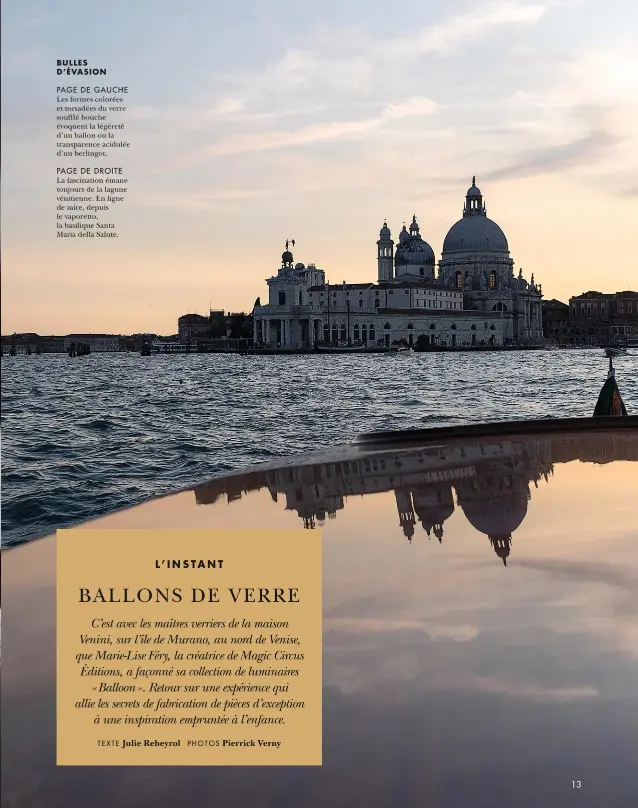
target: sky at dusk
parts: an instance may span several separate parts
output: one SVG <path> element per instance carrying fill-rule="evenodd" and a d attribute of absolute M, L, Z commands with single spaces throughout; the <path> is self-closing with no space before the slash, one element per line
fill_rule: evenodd
<path fill-rule="evenodd" d="M 591 289 L 607 292 L 638 288 L 635 236 L 638 230 L 638 5 L 632 0 L 479 0 L 380 2 L 376 0 L 237 0 L 231 4 L 198 0 L 121 0 L 73 7 L 58 0 L 6 0 L 2 5 L 2 333 L 141 332 L 176 333 L 178 315 L 215 308 L 250 311 L 257 296 L 267 299 L 266 279 L 276 273 L 286 238 L 295 238 L 295 261 L 315 262 L 333 283 L 377 281 L 376 241 L 385 217 L 395 238 L 414 213 L 438 259 L 446 232 L 461 215 L 465 194 L 475 174 L 490 216 L 505 230 L 515 267 L 542 284 L 544 297 L 564 299 Z M 120 239 L 56 239 L 56 86 L 85 83 L 86 77 L 61 80 L 56 74 L 56 59 L 85 59 L 109 73 L 88 82 L 129 86 L 126 134 L 132 149 L 98 164 L 123 165 L 129 180 L 128 200 L 115 213 Z"/>

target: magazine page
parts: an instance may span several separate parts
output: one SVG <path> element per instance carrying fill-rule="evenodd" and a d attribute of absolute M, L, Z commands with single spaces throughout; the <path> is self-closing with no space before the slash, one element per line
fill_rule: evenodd
<path fill-rule="evenodd" d="M 629 806 L 638 790 L 635 765 L 638 668 L 636 621 L 638 446 L 638 280 L 633 245 L 638 217 L 638 60 L 624 0 L 466 0 L 404 3 L 267 0 L 124 0 L 74 7 L 57 0 L 7 0 L 2 6 L 2 787 L 5 808 L 163 808 L 183 804 L 263 808 Z"/>

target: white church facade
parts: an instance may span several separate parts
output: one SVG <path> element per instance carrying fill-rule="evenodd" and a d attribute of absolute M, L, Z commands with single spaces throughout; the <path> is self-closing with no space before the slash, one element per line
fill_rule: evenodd
<path fill-rule="evenodd" d="M 319 344 L 387 346 L 403 341 L 410 345 L 422 344 L 435 348 L 530 346 L 542 344 L 541 287 L 523 278 L 521 269 L 516 277 L 506 238 L 500 227 L 487 216 L 482 196 L 474 181 L 467 192 L 462 218 L 452 226 L 445 238 L 437 272 L 434 250 L 422 237 L 415 215 L 408 229 L 404 225 L 396 246 L 386 222 L 381 229 L 377 243 L 377 282 L 328 284 L 325 271 L 312 264 L 295 263 L 287 241 L 278 273 L 267 280 L 269 292 L 267 305 L 257 302 L 253 311 L 255 345 L 284 349 L 312 348 Z"/>

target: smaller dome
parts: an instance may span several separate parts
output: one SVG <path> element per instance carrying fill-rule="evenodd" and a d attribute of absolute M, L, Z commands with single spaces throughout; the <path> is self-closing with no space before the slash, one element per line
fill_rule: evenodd
<path fill-rule="evenodd" d="M 285 264 L 291 264 L 293 261 L 293 256 L 291 252 L 287 250 L 282 253 L 282 263 Z"/>
<path fill-rule="evenodd" d="M 391 232 L 387 225 L 387 221 L 384 221 L 383 227 L 381 229 L 379 234 L 380 236 L 380 240 L 389 240 L 391 237 Z"/>
<path fill-rule="evenodd" d="M 305 265 L 302 263 L 300 262 L 295 265 L 295 269 L 301 270 L 305 269 Z"/>
<path fill-rule="evenodd" d="M 405 239 L 401 239 L 401 243 L 398 245 L 395 256 L 395 263 L 397 266 L 404 265 L 429 265 L 434 266 L 435 262 L 435 256 L 432 247 L 418 235 L 414 235 Z"/>

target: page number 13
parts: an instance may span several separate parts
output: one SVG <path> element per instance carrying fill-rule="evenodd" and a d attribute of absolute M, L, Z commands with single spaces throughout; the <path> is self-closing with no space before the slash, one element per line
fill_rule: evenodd
<path fill-rule="evenodd" d="M 582 786 L 582 781 L 578 780 L 573 780 L 572 782 L 572 786 L 573 788 L 580 789 Z"/>

